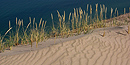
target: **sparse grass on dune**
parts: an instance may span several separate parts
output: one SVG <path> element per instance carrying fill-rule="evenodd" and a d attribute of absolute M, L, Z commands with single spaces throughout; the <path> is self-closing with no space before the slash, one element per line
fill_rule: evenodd
<path fill-rule="evenodd" d="M 122 20 L 119 19 L 121 18 L 116 16 L 120 15 L 117 13 L 119 13 L 117 7 L 115 10 L 111 8 L 110 18 L 112 19 L 107 19 L 107 7 L 104 5 L 100 5 L 100 8 L 98 8 L 99 6 L 99 4 L 96 4 L 96 7 L 95 12 L 91 5 L 87 4 L 87 8 L 88 9 L 84 10 L 80 7 L 78 8 L 74 8 L 74 9 L 73 13 L 70 13 L 68 17 L 68 19 L 66 19 L 66 15 L 65 10 L 63 15 L 62 16 L 58 10 L 57 9 L 58 19 L 58 26 L 55 25 L 54 22 L 53 14 L 51 13 L 52 24 L 51 31 L 50 30 L 48 34 L 46 30 L 46 25 L 47 21 L 45 21 L 41 18 L 38 24 L 35 22 L 35 18 L 31 19 L 33 18 L 29 17 L 29 21 L 30 21 L 27 26 L 24 27 L 23 23 L 24 23 L 23 19 L 17 19 L 16 17 L 16 28 L 12 28 L 14 29 L 17 29 L 14 31 L 10 29 L 12 29 L 10 22 L 9 20 L 9 29 L 2 37 L 0 34 L 0 51 L 2 51 L 2 53 L 5 49 L 10 48 L 11 51 L 12 47 L 12 46 L 16 46 L 20 44 L 23 45 L 30 44 L 32 48 L 32 46 L 33 44 L 31 43 L 36 42 L 36 47 L 38 47 L 38 43 L 46 39 L 51 37 L 55 37 L 55 39 L 59 37 L 67 37 L 75 35 L 78 35 L 82 33 L 86 34 L 89 30 L 97 28 L 101 28 L 106 27 L 115 26 L 127 24 L 130 22 L 130 16 L 129 14 L 126 20 L 126 18 Z M 124 14 L 126 14 L 126 8 L 124 8 Z M 128 34 L 130 33 L 129 26 L 128 27 Z M 105 36 L 105 32 L 104 30 L 103 37 Z M 6 39 L 5 37 L 6 35 Z M 54 40 L 54 44 L 55 42 Z M 130 11 L 130 8 L 129 9 Z"/>
<path fill-rule="evenodd" d="M 1 36 L 0 34 L 0 52 L 3 52 L 7 45 L 5 45 L 6 43 L 4 40 L 4 39 L 7 34 L 12 28 L 12 27 L 8 29 L 4 35 L 5 36 Z"/>

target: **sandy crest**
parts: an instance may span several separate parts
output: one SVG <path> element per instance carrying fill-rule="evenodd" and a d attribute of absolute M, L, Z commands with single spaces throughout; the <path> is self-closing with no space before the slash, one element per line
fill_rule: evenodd
<path fill-rule="evenodd" d="M 4 53 L 0 53 L 0 65 L 130 65 L 130 34 L 127 33 L 127 26 L 120 26 L 118 27 L 114 27 L 95 29 L 91 34 L 83 35 L 83 34 L 79 36 L 67 38 L 68 39 L 60 39 L 60 42 L 57 38 L 56 43 L 59 43 L 57 44 L 53 44 L 53 45 L 50 43 L 54 43 L 54 40 L 51 41 L 51 39 L 46 41 L 46 46 L 43 47 L 42 43 L 45 44 L 45 41 L 44 43 L 42 42 L 38 44 L 41 44 L 37 50 L 35 47 L 31 49 L 32 51 L 24 51 L 26 50 L 31 48 L 28 46 L 22 46 L 14 48 L 14 50 L 10 51 L 5 51 Z M 18 53 L 18 48 L 23 49 L 21 53 Z M 104 37 L 102 37 L 104 31 L 106 32 Z M 51 45 L 47 46 L 47 43 Z M 25 47 L 25 50 L 24 49 Z"/>

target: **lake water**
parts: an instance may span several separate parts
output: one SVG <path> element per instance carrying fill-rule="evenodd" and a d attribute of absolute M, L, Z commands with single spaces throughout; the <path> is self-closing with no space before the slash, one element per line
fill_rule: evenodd
<path fill-rule="evenodd" d="M 13 25 L 15 25 L 15 18 L 17 17 L 19 19 L 23 19 L 26 26 L 27 23 L 29 23 L 29 17 L 36 18 L 36 22 L 39 22 L 40 18 L 42 18 L 47 21 L 48 21 L 47 23 L 48 27 L 51 23 L 51 18 L 50 14 L 52 13 L 54 16 L 54 18 L 57 17 L 57 13 L 56 10 L 60 10 L 59 11 L 62 15 L 64 10 L 68 16 L 69 12 L 73 12 L 73 8 L 77 8 L 80 7 L 85 10 L 86 10 L 86 6 L 87 4 L 91 4 L 94 8 L 96 3 L 103 4 L 105 4 L 109 11 L 110 11 L 111 6 L 113 9 L 117 7 L 119 11 L 120 14 L 123 14 L 123 10 L 125 7 L 128 13 L 128 9 L 130 6 L 130 0 L 0 0 L 0 32 L 5 32 L 8 28 L 8 21 L 10 20 L 13 28 Z"/>

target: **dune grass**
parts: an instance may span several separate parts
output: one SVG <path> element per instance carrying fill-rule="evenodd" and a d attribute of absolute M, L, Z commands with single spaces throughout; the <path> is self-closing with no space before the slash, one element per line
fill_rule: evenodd
<path fill-rule="evenodd" d="M 110 18 L 114 18 L 112 22 L 106 22 L 107 18 L 107 7 L 105 5 L 97 4 L 95 5 L 96 9 L 92 9 L 92 6 L 88 4 L 86 10 L 84 10 L 80 7 L 78 8 L 74 8 L 74 9 L 73 13 L 70 13 L 68 17 L 68 19 L 66 19 L 66 15 L 65 10 L 63 15 L 62 16 L 58 10 L 57 9 L 58 19 L 59 20 L 55 20 L 60 22 L 55 22 L 55 23 L 59 23 L 58 24 L 57 28 L 54 23 L 54 21 L 53 15 L 51 12 L 52 25 L 50 33 L 47 33 L 46 29 L 46 25 L 47 21 L 45 21 L 41 18 L 39 22 L 40 23 L 35 22 L 35 18 L 31 19 L 33 18 L 29 17 L 29 21 L 30 21 L 27 26 L 24 27 L 23 20 L 24 19 L 17 19 L 16 17 L 16 30 L 11 30 L 12 28 L 10 22 L 9 20 L 9 29 L 2 37 L 0 34 L 0 51 L 3 51 L 8 48 L 12 49 L 12 46 L 16 46 L 20 44 L 21 45 L 25 45 L 30 44 L 32 48 L 33 44 L 33 42 L 36 42 L 36 47 L 38 47 L 38 43 L 46 39 L 51 37 L 55 37 L 55 39 L 59 37 L 67 37 L 75 35 L 78 35 L 82 33 L 86 34 L 88 31 L 97 28 L 101 28 L 105 27 L 114 26 L 118 25 L 118 24 L 115 18 L 116 17 L 119 15 L 118 12 L 117 7 L 115 10 L 111 8 Z M 126 9 L 124 7 L 124 14 L 126 13 Z M 128 26 L 128 34 L 130 33 L 129 28 Z M 103 37 L 105 36 L 105 32 L 104 30 Z M 100 7 L 100 8 L 97 7 L 101 6 Z M 6 39 L 5 37 L 6 35 Z M 54 40 L 54 44 L 55 42 Z M 130 8 L 129 9 L 130 11 Z M 7 34 L 8 33 L 10 34 Z"/>
<path fill-rule="evenodd" d="M 8 29 L 4 35 L 5 36 L 1 36 L 0 34 L 0 51 L 3 52 L 6 47 L 5 43 L 7 42 L 4 42 L 4 39 L 7 34 L 12 28 L 12 27 Z"/>

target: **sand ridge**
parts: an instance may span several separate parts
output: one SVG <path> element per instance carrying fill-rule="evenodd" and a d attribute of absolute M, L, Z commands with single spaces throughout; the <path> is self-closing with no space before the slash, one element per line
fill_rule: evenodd
<path fill-rule="evenodd" d="M 83 35 L 75 39 L 67 41 L 60 40 L 59 44 L 52 45 L 47 47 L 41 48 L 40 49 L 23 53 L 11 55 L 0 55 L 0 65 L 130 65 L 130 34 L 127 33 L 127 26 L 119 26 L 117 27 L 113 27 L 105 28 L 95 29 L 92 33 L 87 35 Z M 104 37 L 102 37 L 104 31 L 106 32 Z M 54 40 L 53 41 L 54 43 Z"/>

